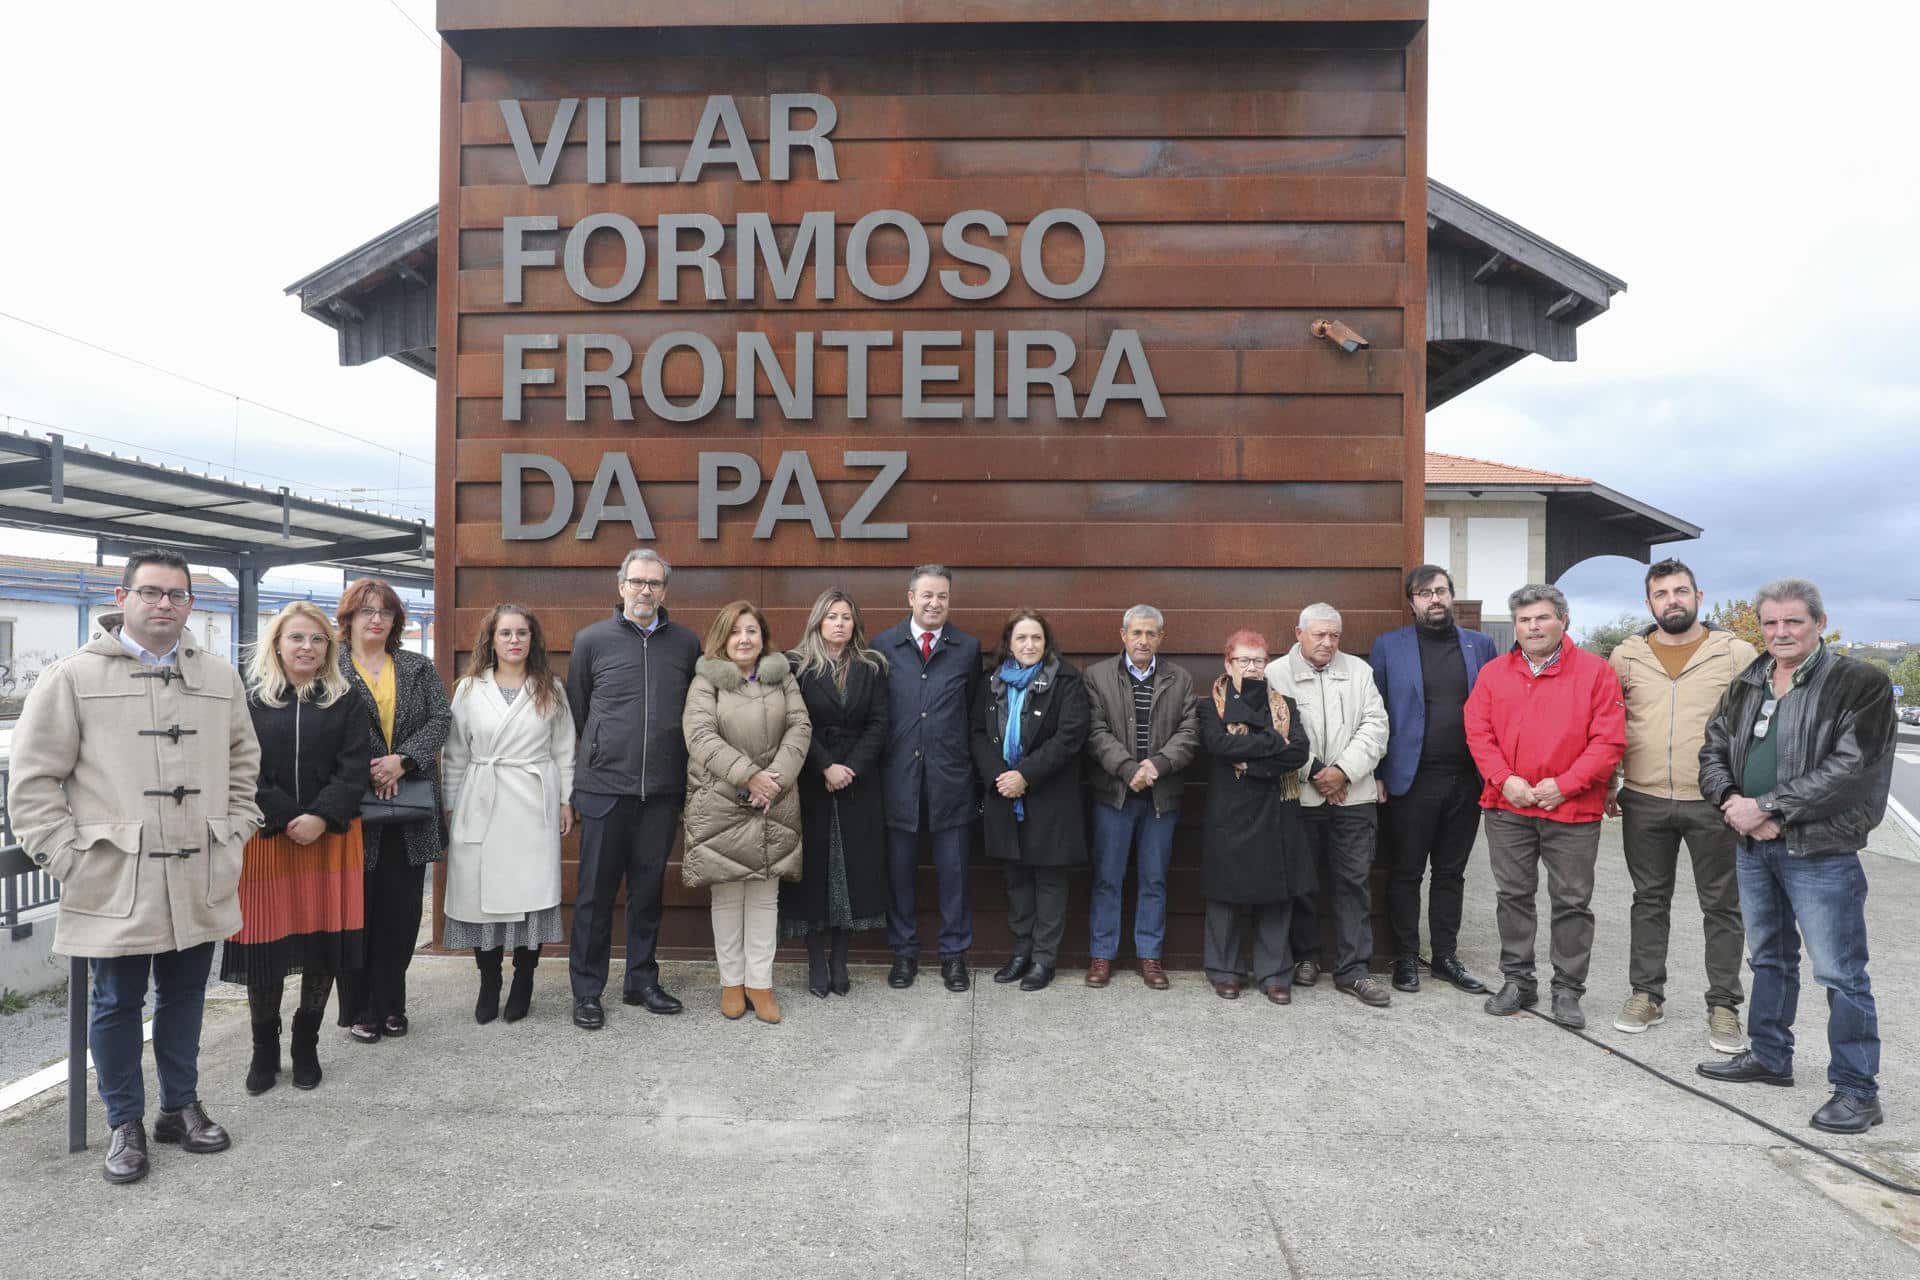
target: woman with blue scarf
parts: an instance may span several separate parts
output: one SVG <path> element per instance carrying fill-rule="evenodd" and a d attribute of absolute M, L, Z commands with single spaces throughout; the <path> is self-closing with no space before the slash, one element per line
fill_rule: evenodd
<path fill-rule="evenodd" d="M 1008 616 L 988 681 L 983 682 L 972 720 L 972 747 L 976 769 L 989 782 L 984 807 L 984 831 L 987 856 L 1004 862 L 1009 901 L 1008 926 L 1014 937 L 1014 956 L 993 975 L 997 983 L 1019 982 L 1023 991 L 1039 991 L 1053 980 L 1068 907 L 1068 867 L 1087 861 L 1078 763 L 1090 728 L 1090 702 L 1079 674 L 1059 657 L 1049 625 L 1039 612 L 1022 608 Z"/>

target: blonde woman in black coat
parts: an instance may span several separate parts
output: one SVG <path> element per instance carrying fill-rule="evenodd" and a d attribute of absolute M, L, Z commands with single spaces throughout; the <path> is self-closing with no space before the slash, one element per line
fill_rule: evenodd
<path fill-rule="evenodd" d="M 984 831 L 987 856 L 1004 862 L 1009 901 L 1008 924 L 1016 942 L 1013 957 L 992 976 L 999 984 L 1019 981 L 1022 991 L 1039 991 L 1053 980 L 1068 904 L 1068 868 L 1087 861 L 1079 763 L 1091 722 L 1090 700 L 1079 674 L 1058 655 L 1048 621 L 1037 611 L 1019 608 L 1008 617 L 988 679 L 982 683 L 972 719 L 971 742 L 975 768 L 987 784 L 984 806 Z"/>
<path fill-rule="evenodd" d="M 781 937 L 805 936 L 809 960 L 809 991 L 817 997 L 848 994 L 850 986 L 847 958 L 851 932 L 885 928 L 888 891 L 884 813 L 879 767 L 888 727 L 887 658 L 868 646 L 859 608 L 843 590 L 830 589 L 815 600 L 801 644 L 789 656 L 814 730 L 800 784 L 803 831 L 802 875 L 799 881 L 780 883 Z"/>

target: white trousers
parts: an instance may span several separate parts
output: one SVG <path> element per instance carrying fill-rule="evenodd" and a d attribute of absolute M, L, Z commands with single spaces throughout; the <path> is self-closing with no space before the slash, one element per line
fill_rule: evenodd
<path fill-rule="evenodd" d="M 770 989 L 778 937 L 778 880 L 772 878 L 712 885 L 711 890 L 711 914 L 720 980 L 723 986 L 743 986 L 759 990 Z"/>

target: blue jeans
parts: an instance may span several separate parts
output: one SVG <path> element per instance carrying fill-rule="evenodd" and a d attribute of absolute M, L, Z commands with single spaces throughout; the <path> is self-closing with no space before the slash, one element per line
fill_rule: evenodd
<path fill-rule="evenodd" d="M 110 1127 L 144 1118 L 145 1097 L 142 1070 L 142 1013 L 151 969 L 155 993 L 153 1047 L 163 1109 L 174 1110 L 197 1101 L 197 1065 L 205 995 L 215 943 L 209 942 L 183 951 L 93 959 L 89 1039 L 96 1069 L 97 1083 Z"/>
<path fill-rule="evenodd" d="M 1868 884 L 1856 853 L 1789 857 L 1783 841 L 1742 842 L 1737 857 L 1737 876 L 1753 980 L 1749 1006 L 1749 1030 L 1754 1056 L 1769 1070 L 1785 1073 L 1791 1071 L 1794 1041 L 1792 1030 L 1799 992 L 1800 936 L 1804 937 L 1815 983 L 1828 989 L 1829 1082 L 1835 1091 L 1866 1098 L 1875 1097 L 1879 1055 L 1877 1012 L 1866 972 L 1868 954 L 1864 910 Z"/>
<path fill-rule="evenodd" d="M 1159 960 L 1164 940 L 1166 909 L 1166 882 L 1178 812 L 1156 814 L 1151 793 L 1129 793 L 1122 807 L 1116 809 L 1097 799 L 1093 805 L 1093 875 L 1090 920 L 1091 931 L 1090 952 L 1093 959 L 1116 959 L 1121 926 L 1122 892 L 1130 851 L 1138 844 L 1138 868 L 1134 936 L 1136 958 Z"/>

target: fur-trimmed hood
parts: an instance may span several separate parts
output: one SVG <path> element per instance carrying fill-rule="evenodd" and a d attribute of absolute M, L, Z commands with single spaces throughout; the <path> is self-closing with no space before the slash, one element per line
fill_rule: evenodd
<path fill-rule="evenodd" d="M 741 689 L 747 682 L 736 664 L 730 660 L 702 657 L 696 664 L 696 673 L 708 679 L 718 690 L 731 692 Z M 762 685 L 776 686 L 784 682 L 792 672 L 790 664 L 784 653 L 774 652 L 762 657 L 757 667 L 757 679 Z"/>

